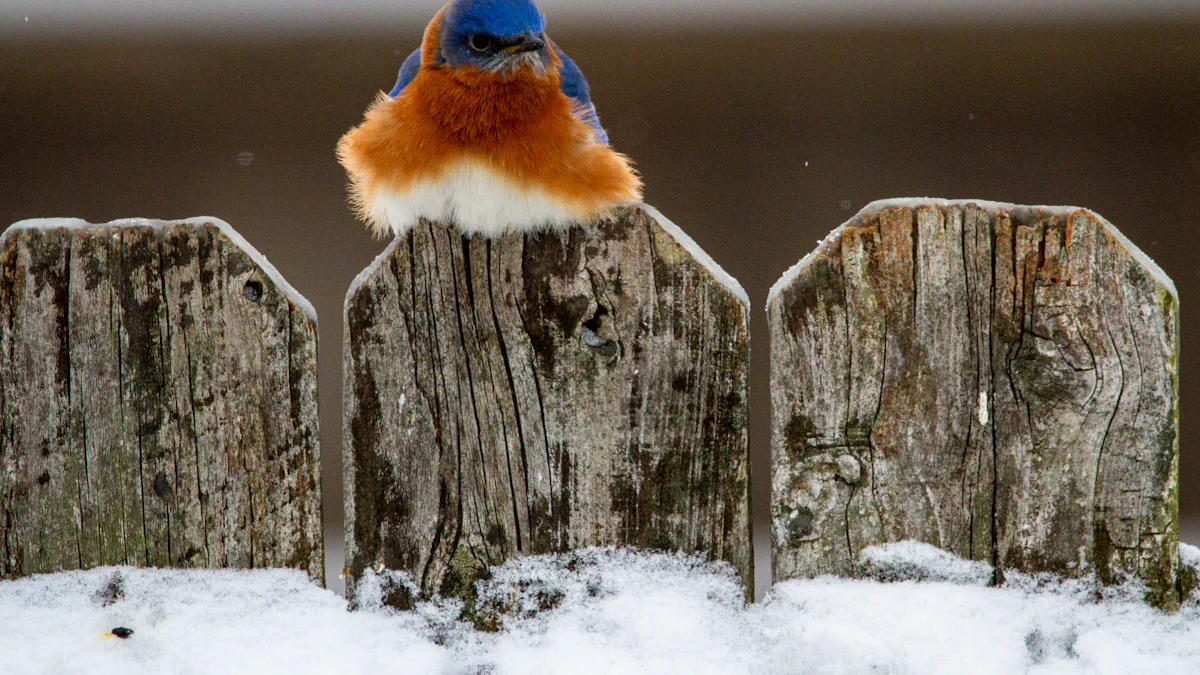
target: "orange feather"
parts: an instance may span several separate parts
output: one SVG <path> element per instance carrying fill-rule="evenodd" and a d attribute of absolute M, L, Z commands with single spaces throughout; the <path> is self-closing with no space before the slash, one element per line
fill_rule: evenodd
<path fill-rule="evenodd" d="M 368 110 L 364 123 L 341 138 L 337 155 L 350 176 L 352 198 L 362 218 L 371 221 L 373 196 L 382 188 L 401 195 L 418 181 L 438 180 L 457 163 L 470 158 L 521 189 L 539 189 L 584 219 L 593 217 L 619 204 L 641 200 L 641 183 L 627 158 L 595 140 L 593 129 L 582 120 L 574 102 L 561 91 L 557 56 L 551 52 L 555 66 L 540 74 L 530 67 L 503 75 L 470 67 L 454 68 L 436 63 L 441 12 L 428 26 L 423 42 L 422 65 L 414 80 L 394 99 L 382 94 Z"/>

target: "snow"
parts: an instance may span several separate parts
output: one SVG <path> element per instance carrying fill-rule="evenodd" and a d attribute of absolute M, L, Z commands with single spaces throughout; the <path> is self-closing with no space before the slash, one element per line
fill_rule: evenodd
<path fill-rule="evenodd" d="M 361 271 L 352 281 L 346 293 L 344 304 L 344 310 L 349 307 L 349 303 L 357 294 L 361 287 L 381 269 L 385 267 L 401 242 L 405 240 L 405 236 L 396 236 L 381 253 L 377 255 L 373 262 Z"/>
<path fill-rule="evenodd" d="M 342 599 L 311 584 L 304 573 L 288 571 L 196 572 L 104 568 L 86 572 L 62 573 L 0 584 L 0 670 L 7 675 L 46 673 L 113 675 L 208 673 L 381 673 L 388 664 L 407 663 L 414 673 L 437 673 L 447 666 L 445 651 L 415 633 L 404 621 L 372 613 L 348 614 Z M 103 606 L 115 574 L 121 575 L 124 598 Z M 119 626 L 135 631 L 126 641 L 103 635 Z"/>
<path fill-rule="evenodd" d="M 1180 554 L 1181 564 L 1185 566 L 1190 567 L 1200 572 L 1200 547 L 1184 544 L 1180 544 Z"/>
<path fill-rule="evenodd" d="M 146 227 L 161 228 L 179 225 L 190 225 L 198 227 L 209 225 L 214 226 L 234 244 L 245 252 L 254 264 L 260 268 L 276 288 L 280 290 L 294 307 L 301 311 L 313 325 L 317 325 L 317 314 L 312 304 L 292 286 L 285 279 L 263 254 L 256 249 L 229 224 L 217 218 L 207 217 L 199 217 L 190 219 L 171 221 L 164 221 L 144 219 L 123 219 L 104 224 L 92 224 L 79 219 L 58 218 L 23 220 L 9 227 L 0 238 L 0 247 L 11 234 L 21 230 L 32 229 L 84 229 L 114 227 Z"/>
<path fill-rule="evenodd" d="M 1097 214 L 1092 212 L 1113 238 L 1129 253 L 1132 258 L 1148 271 L 1158 284 L 1166 288 L 1177 304 L 1179 297 L 1178 291 L 1173 281 L 1160 266 L 1122 233 L 1119 229 Z"/>
<path fill-rule="evenodd" d="M 860 559 L 869 577 L 886 582 L 909 581 L 930 581 L 956 583 L 963 585 L 986 586 L 992 582 L 993 568 L 985 562 L 964 560 L 929 544 L 912 541 L 869 547 L 861 554 Z"/>
<path fill-rule="evenodd" d="M 803 270 L 807 268 L 816 257 L 818 252 L 835 243 L 841 236 L 844 225 L 831 232 L 824 240 L 817 242 L 817 247 L 785 272 L 781 277 L 770 289 L 767 304 L 768 310 L 782 291 L 793 283 Z"/>
<path fill-rule="evenodd" d="M 1133 243 L 1111 223 L 1095 212 L 1085 208 L 1069 206 L 1037 206 L 1027 207 L 1007 203 L 976 199 L 950 200 L 935 198 L 895 198 L 872 202 L 866 206 L 854 217 L 847 224 L 878 213 L 887 208 L 915 208 L 926 205 L 933 205 L 943 208 L 972 204 L 993 212 L 1003 209 L 1031 209 L 1065 217 L 1080 211 L 1085 211 L 1096 219 L 1102 226 L 1133 259 L 1145 268 L 1158 283 L 1165 288 L 1177 301 L 1178 293 L 1174 283 L 1158 264 Z M 768 297 L 768 308 L 778 296 L 786 287 L 790 286 L 816 255 L 815 250 L 788 270 L 772 287 Z M 818 249 L 837 240 L 846 224 L 842 224 L 820 243 Z"/>
<path fill-rule="evenodd" d="M 705 251 L 688 235 L 684 231 L 654 208 L 646 204 L 639 204 L 638 207 L 647 215 L 654 220 L 702 265 L 707 269 L 718 282 L 732 293 L 749 311 L 750 303 L 748 295 L 739 282 L 729 274 Z"/>
<path fill-rule="evenodd" d="M 173 571 L 108 568 L 0 582 L 0 669 L 7 675 L 46 673 L 113 675 L 219 673 L 501 675 L 579 674 L 826 675 L 859 673 L 1025 675 L 1189 673 L 1200 665 L 1200 610 L 1194 600 L 1174 615 L 1142 605 L 1137 588 L 1100 591 L 1091 582 L 1015 576 L 1002 588 L 986 588 L 987 565 L 963 561 L 924 545 L 904 543 L 868 549 L 862 559 L 878 575 L 928 581 L 885 582 L 826 578 L 780 583 L 762 604 L 747 606 L 732 568 L 687 556 L 602 549 L 519 559 L 494 569 L 491 579 L 477 585 L 478 598 L 469 612 L 457 600 L 425 603 L 406 613 L 383 607 L 380 595 L 407 583 L 405 576 L 384 570 L 367 573 L 358 589 L 359 611 L 348 611 L 346 602 L 293 571 Z M 1200 567 L 1200 549 L 1184 545 L 1180 557 Z M 135 631 L 126 641 L 106 634 L 119 626 Z"/>

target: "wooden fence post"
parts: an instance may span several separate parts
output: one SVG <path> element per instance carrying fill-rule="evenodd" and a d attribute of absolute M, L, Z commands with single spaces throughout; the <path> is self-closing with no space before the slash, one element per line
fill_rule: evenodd
<path fill-rule="evenodd" d="M 205 568 L 295 567 L 322 581 L 323 561 L 316 383 L 316 319 L 311 309 L 241 237 L 220 220 L 200 219 L 169 223 L 126 220 L 96 227 L 77 221 L 30 221 L 12 226 L 0 242 L 0 579 L 106 565 Z"/>
<path fill-rule="evenodd" d="M 488 239 L 465 237 L 451 227 L 424 222 L 394 242 L 358 280 L 347 296 L 344 366 L 347 562 L 352 580 L 376 564 L 408 573 L 422 595 L 465 595 L 489 566 L 517 556 L 599 545 L 621 545 L 700 552 L 733 564 L 749 586 L 752 582 L 747 444 L 748 303 L 743 290 L 671 223 L 649 207 L 624 207 L 609 219 L 569 231 Z"/>
<path fill-rule="evenodd" d="M 1146 582 L 1151 602 L 1167 608 L 1178 604 L 1178 298 L 1172 283 L 1159 268 L 1102 218 L 1086 210 L 938 201 L 874 203 L 837 231 L 778 283 L 769 302 L 772 347 L 774 579 L 779 580 L 825 574 L 854 575 L 864 546 L 913 538 L 996 566 L 997 571 L 1052 572 L 1074 577 L 1093 574 L 1106 584 L 1133 578 Z"/>

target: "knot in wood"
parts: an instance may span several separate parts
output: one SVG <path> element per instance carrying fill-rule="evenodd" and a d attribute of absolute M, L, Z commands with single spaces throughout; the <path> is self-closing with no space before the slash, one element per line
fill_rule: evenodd
<path fill-rule="evenodd" d="M 352 581 L 379 555 L 418 583 L 420 596 L 469 596 L 488 566 L 508 559 L 593 546 L 623 546 L 702 552 L 735 565 L 748 587 L 753 578 L 749 525 L 746 424 L 748 344 L 746 303 L 715 265 L 672 225 L 645 208 L 632 206 L 584 227 L 531 235 L 515 233 L 497 238 L 467 237 L 448 224 L 423 222 L 401 237 L 362 276 L 346 302 L 347 442 L 347 559 Z"/>
<path fill-rule="evenodd" d="M 620 352 L 620 346 L 614 339 L 610 339 L 607 334 L 612 332 L 611 328 L 605 325 L 612 322 L 604 319 L 610 315 L 610 309 L 599 303 L 593 317 L 582 324 L 581 331 L 584 344 L 589 348 L 606 358 L 616 357 Z"/>
<path fill-rule="evenodd" d="M 837 474 L 843 481 L 852 486 L 857 486 L 862 482 L 863 474 L 863 468 L 859 459 L 853 455 L 849 454 L 845 454 L 838 457 L 836 461 L 837 465 Z"/>
<path fill-rule="evenodd" d="M 815 513 L 811 510 L 804 507 L 800 507 L 793 512 L 787 527 L 788 537 L 790 545 L 797 546 L 803 542 L 813 538 Z"/>
<path fill-rule="evenodd" d="M 251 302 L 257 304 L 262 301 L 264 293 L 263 285 L 259 281 L 250 280 L 244 285 L 243 292 L 243 296 Z"/>
<path fill-rule="evenodd" d="M 908 539 L 933 543 L 964 558 L 994 561 L 1001 578 L 1005 570 L 1078 576 L 1094 573 L 1105 585 L 1133 577 L 1147 583 L 1147 600 L 1169 610 L 1180 602 L 1177 532 L 1169 526 L 1178 514 L 1178 293 L 1165 273 L 1102 217 L 1082 209 L 925 200 L 875 203 L 835 232 L 777 283 L 769 300 L 774 418 L 775 533 L 775 580 L 831 574 L 855 575 L 858 553 L 871 545 Z M 811 540 L 790 541 L 798 501 L 814 515 Z M 869 479 L 872 490 L 853 489 Z"/>

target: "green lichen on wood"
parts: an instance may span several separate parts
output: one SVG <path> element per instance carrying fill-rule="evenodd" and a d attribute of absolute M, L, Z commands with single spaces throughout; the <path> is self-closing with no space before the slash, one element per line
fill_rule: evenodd
<path fill-rule="evenodd" d="M 425 222 L 395 241 L 347 298 L 345 366 L 347 557 L 352 576 L 378 561 L 408 571 L 426 597 L 439 593 L 462 595 L 477 571 L 520 555 L 558 552 L 594 545 L 626 545 L 697 552 L 735 564 L 749 586 L 752 580 L 746 423 L 748 351 L 747 307 L 644 210 L 630 207 L 601 222 L 563 232 L 505 236 L 499 239 L 467 238 L 452 228 Z"/>
<path fill-rule="evenodd" d="M 933 544 L 967 558 L 994 562 L 1000 579 L 1005 570 L 1096 576 L 1107 584 L 1136 579 L 1148 585 L 1148 601 L 1164 608 L 1178 607 L 1178 304 L 1172 284 L 1109 224 L 1089 211 L 938 202 L 921 203 L 874 204 L 831 236 L 778 291 L 770 305 L 772 357 L 775 578 L 858 573 L 858 557 L 865 546 L 910 538 Z M 862 461 L 862 486 L 846 481 L 837 463 L 852 453 Z"/>
<path fill-rule="evenodd" d="M 0 403 L 4 421 L 0 444 L 0 578 L 105 565 L 145 565 L 194 568 L 290 566 L 307 570 L 314 579 L 323 579 L 316 388 L 316 330 L 312 322 L 229 237 L 223 223 L 194 221 L 179 223 L 124 223 L 98 227 L 52 222 L 15 226 L 0 239 Z"/>

